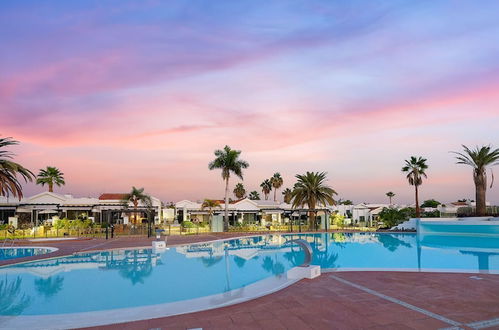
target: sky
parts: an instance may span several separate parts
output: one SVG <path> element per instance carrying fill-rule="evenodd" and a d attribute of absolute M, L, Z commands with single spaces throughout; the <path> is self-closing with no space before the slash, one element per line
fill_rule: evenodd
<path fill-rule="evenodd" d="M 285 178 L 283 188 L 292 187 L 295 175 L 309 171 L 328 171 L 328 184 L 338 192 L 338 197 L 356 202 L 387 202 L 386 191 L 396 192 L 395 203 L 410 203 L 413 199 L 413 187 L 409 186 L 401 169 L 405 159 L 413 155 L 428 158 L 428 177 L 421 188 L 421 199 L 433 198 L 445 202 L 475 197 L 471 168 L 456 164 L 452 151 L 461 151 L 461 145 L 499 145 L 499 1 L 436 0 L 427 1 L 277 0 L 62 1 L 24 1 L 4 0 L 0 2 L 0 135 L 21 141 L 13 150 L 17 161 L 35 172 L 47 166 L 57 166 L 65 174 L 66 185 L 55 192 L 94 197 L 104 192 L 125 192 L 136 186 L 165 201 L 223 198 L 224 188 L 220 172 L 207 170 L 214 151 L 226 145 L 242 151 L 241 158 L 249 162 L 243 181 L 247 191 L 258 190 L 261 182 L 277 171 Z M 23 191 L 27 195 L 43 192 L 46 188 L 27 183 Z M 499 182 L 488 193 L 488 200 L 499 205 Z M 232 177 L 231 188 L 240 180 Z"/>

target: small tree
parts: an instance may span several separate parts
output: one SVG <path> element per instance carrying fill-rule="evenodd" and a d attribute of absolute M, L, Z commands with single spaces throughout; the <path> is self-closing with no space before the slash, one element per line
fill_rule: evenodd
<path fill-rule="evenodd" d="M 60 187 L 61 185 L 65 185 L 64 174 L 59 169 L 55 167 L 48 166 L 44 169 L 40 169 L 39 173 L 37 176 L 36 184 L 41 184 L 43 187 L 46 183 L 47 184 L 49 189 L 49 192 L 53 192 L 53 186 L 56 185 Z"/>
<path fill-rule="evenodd" d="M 391 192 L 386 193 L 386 196 L 389 197 L 389 204 L 392 205 L 392 199 L 395 195 L 395 193 L 394 193 L 390 191 Z"/>
<path fill-rule="evenodd" d="M 208 210 L 210 226 L 211 227 L 212 220 L 214 211 L 214 209 L 219 208 L 221 208 L 220 202 L 215 200 L 205 199 L 201 206 L 202 211 L 203 210 L 207 209 Z"/>
<path fill-rule="evenodd" d="M 423 208 L 437 208 L 441 203 L 433 199 L 429 199 L 431 200 L 425 200 L 421 206 Z"/>
<path fill-rule="evenodd" d="M 251 193 L 250 191 L 249 198 L 251 200 L 260 200 L 260 196 L 258 192 L 256 191 L 252 191 Z"/>
<path fill-rule="evenodd" d="M 234 194 L 236 198 L 240 199 L 246 196 L 246 191 L 243 184 L 241 183 L 237 183 L 233 191 Z"/>

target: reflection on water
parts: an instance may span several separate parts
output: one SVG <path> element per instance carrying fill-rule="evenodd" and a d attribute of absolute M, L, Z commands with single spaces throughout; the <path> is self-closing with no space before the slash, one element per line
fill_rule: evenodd
<path fill-rule="evenodd" d="M 54 295 L 56 294 L 62 289 L 64 281 L 64 278 L 60 276 L 54 276 L 56 277 L 43 278 L 39 278 L 34 280 L 34 284 L 36 289 L 39 294 L 44 296 L 45 298 L 49 298 Z"/>
<path fill-rule="evenodd" d="M 263 260 L 262 267 L 263 269 L 272 274 L 277 276 L 281 276 L 284 273 L 285 269 L 284 265 L 280 262 L 271 258 L 270 256 L 266 256 Z"/>
<path fill-rule="evenodd" d="M 0 315 L 18 315 L 22 313 L 30 304 L 31 298 L 25 293 L 21 291 L 22 279 L 18 276 L 13 280 L 9 280 L 6 276 L 4 280 L 0 280 Z"/>
<path fill-rule="evenodd" d="M 392 252 L 396 251 L 399 246 L 403 246 L 409 248 L 413 247 L 412 246 L 411 244 L 403 241 L 399 239 L 392 235 L 381 235 L 378 239 L 379 242 L 386 248 L 390 251 Z"/>
<path fill-rule="evenodd" d="M 29 257 L 37 255 L 40 255 L 48 253 L 53 251 L 51 249 L 41 248 L 20 248 L 14 247 L 16 248 L 0 248 L 0 260 L 7 260 L 16 258 Z"/>

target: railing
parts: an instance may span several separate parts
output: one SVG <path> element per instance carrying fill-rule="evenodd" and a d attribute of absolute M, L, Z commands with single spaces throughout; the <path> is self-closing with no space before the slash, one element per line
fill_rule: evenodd
<path fill-rule="evenodd" d="M 51 238 L 77 237 L 98 238 L 106 238 L 106 228 L 58 228 L 42 226 L 37 227 L 13 230 L 6 229 L 0 230 L 0 238 L 5 246 L 7 240 L 24 239 Z M 310 231 L 308 225 L 282 225 L 274 224 L 266 226 L 262 226 L 254 224 L 244 224 L 229 227 L 229 232 L 257 233 L 274 232 L 293 232 L 297 233 Z M 210 226 L 197 226 L 186 228 L 176 224 L 170 224 L 168 225 L 157 225 L 152 228 L 152 236 L 155 229 L 163 229 L 162 235 L 168 236 L 179 235 L 197 235 L 211 232 Z M 114 228 L 108 227 L 107 232 L 108 238 L 117 237 L 147 236 L 148 232 L 148 225 L 135 226 L 127 225 L 115 225 Z M 375 231 L 377 228 L 365 227 L 356 227 L 350 226 L 338 227 L 333 224 L 330 228 L 328 225 L 328 231 Z M 318 231 L 324 231 L 319 229 Z"/>

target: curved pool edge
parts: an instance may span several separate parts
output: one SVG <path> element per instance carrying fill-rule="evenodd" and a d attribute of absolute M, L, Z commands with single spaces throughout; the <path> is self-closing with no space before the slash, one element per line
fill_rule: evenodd
<path fill-rule="evenodd" d="M 18 329 L 22 328 L 37 329 L 57 329 L 80 328 L 115 324 L 166 317 L 209 310 L 242 303 L 277 292 L 299 281 L 301 279 L 288 279 L 285 275 L 281 277 L 270 277 L 243 287 L 223 293 L 193 299 L 161 304 L 129 308 L 112 309 L 90 312 L 59 314 L 37 315 L 7 316 L 0 316 L 0 329 Z"/>

